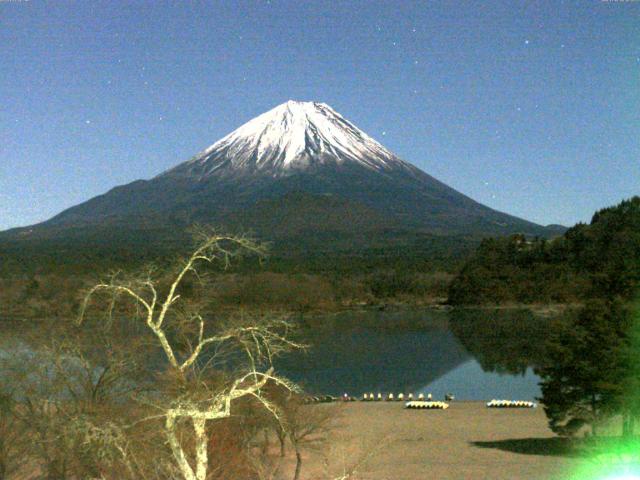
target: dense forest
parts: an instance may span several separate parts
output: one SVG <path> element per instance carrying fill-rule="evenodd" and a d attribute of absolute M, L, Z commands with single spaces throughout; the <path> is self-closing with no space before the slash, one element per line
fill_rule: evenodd
<path fill-rule="evenodd" d="M 528 239 L 520 235 L 515 235 L 505 238 L 483 240 L 475 253 L 462 268 L 449 288 L 449 303 L 456 305 L 477 304 L 552 303 L 581 303 L 588 298 L 610 297 L 614 295 L 630 296 L 640 280 L 640 197 L 634 197 L 615 206 L 603 209 L 595 213 L 589 224 L 577 224 L 555 239 Z"/>
<path fill-rule="evenodd" d="M 542 402 L 552 430 L 560 435 L 574 435 L 588 425 L 594 437 L 608 420 L 615 417 L 622 418 L 622 433 L 628 437 L 633 436 L 636 422 L 640 418 L 638 356 L 640 349 L 640 311 L 637 300 L 638 288 L 640 284 L 640 197 L 634 197 L 615 206 L 597 211 L 589 224 L 577 224 L 562 236 L 548 241 L 517 236 L 483 241 L 474 255 L 461 270 L 450 286 L 449 299 L 452 304 L 556 303 L 577 303 L 548 326 L 542 354 L 534 364 L 536 372 L 541 378 Z"/>
<path fill-rule="evenodd" d="M 210 294 L 211 303 L 217 308 L 273 308 L 295 312 L 314 310 L 330 311 L 354 305 L 377 305 L 391 303 L 431 304 L 445 302 L 449 284 L 455 272 L 479 244 L 479 239 L 464 237 L 417 236 L 366 248 L 333 249 L 331 239 L 303 239 L 287 248 L 279 243 L 264 244 L 268 253 L 259 261 L 255 258 L 239 258 L 227 268 L 211 268 L 208 272 L 214 286 Z M 152 264 L 157 271 L 164 271 L 170 266 L 168 259 L 180 258 L 191 246 L 193 239 L 187 232 L 181 242 L 154 242 L 147 232 L 139 237 L 130 235 L 124 239 L 113 233 L 81 242 L 72 236 L 63 240 L 43 239 L 25 239 L 21 241 L 0 241 L 0 316 L 21 318 L 66 317 L 73 316 L 78 307 L 78 291 L 88 284 L 95 283 L 97 272 L 121 271 L 132 272 L 148 269 Z M 162 238 L 163 231 L 155 231 L 153 236 Z"/>
<path fill-rule="evenodd" d="M 239 260 L 229 269 L 209 272 L 215 279 L 211 300 L 218 307 L 237 307 L 276 308 L 289 311 L 334 310 L 354 305 L 398 303 L 420 305 L 440 303 L 447 299 L 451 305 L 469 305 L 554 303 L 581 304 L 586 298 L 601 297 L 613 292 L 630 292 L 640 279 L 640 198 L 636 197 L 597 212 L 589 224 L 578 224 L 554 239 L 528 238 L 521 235 L 481 240 L 477 238 L 424 236 L 404 239 L 400 243 L 357 249 L 327 250 L 330 240 L 304 239 L 288 249 L 276 243 L 269 247 L 269 253 L 260 263 L 253 259 Z M 135 271 L 153 264 L 159 270 L 165 269 L 166 258 L 178 258 L 190 243 L 186 236 L 182 243 L 155 244 L 147 237 L 130 237 L 126 243 L 105 235 L 85 244 L 75 244 L 73 238 L 57 242 L 41 240 L 0 243 L 0 315 L 21 317 L 70 316 L 78 304 L 75 292 L 95 280 L 96 271 Z"/>

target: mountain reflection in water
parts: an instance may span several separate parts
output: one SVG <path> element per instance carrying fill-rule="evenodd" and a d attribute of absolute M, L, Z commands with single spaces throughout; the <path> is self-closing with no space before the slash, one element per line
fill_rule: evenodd
<path fill-rule="evenodd" d="M 338 315 L 304 318 L 303 339 L 311 347 L 307 352 L 290 354 L 278 360 L 277 365 L 280 371 L 312 393 L 338 395 L 346 393 L 359 396 L 366 392 L 394 392 L 433 393 L 435 398 L 440 398 L 447 392 L 452 392 L 458 399 L 479 400 L 496 397 L 532 399 L 539 394 L 538 379 L 531 369 L 542 360 L 541 347 L 549 320 L 537 317 L 527 311 L 456 310 L 449 312 L 432 310 L 404 311 L 391 312 L 371 311 L 342 313 Z"/>

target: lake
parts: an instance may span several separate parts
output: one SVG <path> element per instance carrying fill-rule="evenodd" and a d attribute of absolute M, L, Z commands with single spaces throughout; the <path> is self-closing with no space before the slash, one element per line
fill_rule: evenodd
<path fill-rule="evenodd" d="M 276 365 L 279 371 L 300 384 L 310 393 L 337 395 L 345 394 L 361 397 L 364 392 L 433 394 L 434 399 L 442 399 L 445 393 L 453 393 L 458 400 L 488 400 L 495 398 L 533 400 L 540 395 L 539 380 L 532 369 L 542 359 L 541 345 L 545 337 L 549 320 L 523 310 L 464 310 L 444 311 L 426 310 L 370 311 L 346 312 L 334 315 L 302 317 L 303 328 L 301 335 L 310 348 L 305 352 L 296 352 L 278 360 Z"/>

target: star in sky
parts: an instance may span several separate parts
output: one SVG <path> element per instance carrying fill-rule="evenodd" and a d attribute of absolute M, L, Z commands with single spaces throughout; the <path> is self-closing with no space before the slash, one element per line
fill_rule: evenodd
<path fill-rule="evenodd" d="M 609 155 L 617 160 L 620 172 L 610 172 L 606 180 L 587 174 L 588 168 L 567 177 L 552 176 L 569 200 L 577 174 L 581 179 L 581 190 L 589 188 L 599 194 L 558 207 L 551 199 L 545 205 L 543 189 L 531 205 L 520 202 L 511 213 L 542 221 L 558 209 L 556 221 L 569 224 L 589 218 L 592 210 L 615 200 L 632 189 L 633 162 L 621 159 L 636 147 L 633 122 L 623 122 L 615 129 L 609 121 L 612 108 L 633 117 L 630 102 L 623 101 L 629 79 L 619 72 L 640 73 L 640 54 L 624 9 L 611 9 L 604 18 L 597 1 L 583 7 L 565 5 L 562 16 L 545 2 L 537 2 L 535 12 L 505 11 L 498 15 L 477 15 L 469 6 L 452 9 L 428 3 L 400 8 L 393 2 L 381 2 L 374 8 L 359 8 L 352 26 L 326 2 L 290 8 L 283 2 L 260 0 L 264 11 L 275 9 L 258 22 L 259 9 L 250 9 L 252 16 L 239 9 L 179 8 L 170 3 L 156 6 L 147 22 L 139 23 L 135 9 L 97 9 L 54 1 L 50 7 L 58 20 L 30 33 L 35 40 L 16 44 L 15 79 L 0 77 L 1 91 L 9 90 L 5 109 L 10 138 L 25 145 L 17 151 L 30 153 L 30 161 L 51 165 L 45 154 L 38 158 L 43 142 L 61 143 L 78 152 L 90 146 L 82 135 L 69 139 L 64 127 L 74 126 L 95 141 L 106 142 L 110 165 L 117 169 L 124 158 L 119 149 L 136 148 L 136 159 L 151 149 L 158 149 L 159 166 L 141 161 L 126 175 L 148 177 L 168 166 L 178 148 L 149 136 L 136 141 L 130 132 L 140 127 L 140 117 L 156 118 L 157 128 L 184 128 L 169 140 L 179 142 L 180 153 L 220 138 L 227 129 L 282 101 L 286 95 L 321 99 L 386 141 L 387 132 L 375 129 L 397 114 L 411 118 L 402 128 L 402 138 L 416 139 L 410 145 L 395 143 L 398 153 L 473 197 L 479 189 L 486 198 L 492 190 L 463 176 L 457 162 L 467 169 L 476 159 L 467 153 L 487 139 L 492 149 L 481 153 L 497 157 L 496 168 L 503 168 L 508 157 L 520 168 L 514 175 L 518 181 L 533 174 L 541 177 L 557 168 L 554 162 L 534 173 L 526 149 L 531 148 L 534 156 L 546 149 L 565 155 L 572 167 L 593 161 L 588 153 L 601 137 L 614 142 Z M 599 122 L 586 122 L 571 145 L 556 133 L 586 116 L 603 119 Z M 451 144 L 448 131 L 457 132 L 457 112 L 470 110 L 461 123 L 472 133 Z M 607 94 L 612 103 L 581 101 L 597 93 L 602 84 L 612 85 Z M 210 128 L 202 117 L 207 110 L 224 113 L 225 121 Z M 441 126 L 427 142 L 418 126 L 439 119 Z M 247 58 L 253 59 L 265 80 L 248 82 Z M 52 209 L 63 209 L 77 201 L 61 189 Z M 308 49 L 314 61 L 301 62 L 287 72 L 280 68 L 280 63 L 300 59 Z M 12 18 L 11 30 L 30 32 L 26 16 Z M 329 81 L 305 83 L 317 68 L 327 72 Z M 616 51 L 627 65 L 614 70 L 610 47 L 616 42 Z M 49 116 L 66 108 L 69 125 L 49 121 Z M 113 185 L 95 182 L 84 193 L 86 198 Z M 178 12 L 182 30 L 165 26 Z M 520 194 L 514 186 L 511 191 L 497 193 L 505 201 Z M 130 88 L 147 94 L 133 95 L 124 106 L 123 96 Z M 247 98 L 234 98 L 235 88 L 250 89 Z M 424 161 L 432 150 L 447 162 Z M 48 125 L 44 132 L 29 132 L 36 122 Z M 295 59 L 278 46 L 294 44 Z M 546 79 L 545 98 L 539 97 L 539 79 Z M 32 67 L 42 53 L 51 53 L 47 61 Z M 251 42 L 259 42 L 261 55 L 252 55 Z M 509 62 L 520 63 L 527 60 L 526 68 L 507 68 Z M 220 64 L 202 63 L 203 56 L 220 59 Z M 207 107 L 200 108 L 201 92 L 207 92 Z M 103 116 L 106 107 L 115 121 L 105 123 Z M 556 107 L 575 105 L 555 116 Z M 516 48 L 515 54 L 495 45 L 508 45 Z M 30 223 L 33 219 L 16 216 L 15 222 Z M 174 92 L 178 85 L 181 91 L 167 99 L 163 92 Z M 495 118 L 507 123 L 497 132 Z M 81 184 L 73 170 L 64 174 Z M 524 131 L 536 131 L 536 136 L 518 136 Z M 51 52 L 33 47 L 51 45 Z M 517 57 L 523 55 L 541 54 L 531 59 Z M 221 41 L 208 44 L 212 34 Z M 21 166 L 18 153 L 12 161 Z M 393 102 L 393 113 L 384 107 Z M 17 193 L 22 187 L 17 181 L 14 188 Z M 229 54 L 230 43 L 238 50 Z M 92 128 L 97 120 L 102 131 Z M 324 48 L 328 55 L 315 55 Z M 601 134 L 593 124 L 601 123 Z M 72 78 L 79 71 L 84 78 Z"/>

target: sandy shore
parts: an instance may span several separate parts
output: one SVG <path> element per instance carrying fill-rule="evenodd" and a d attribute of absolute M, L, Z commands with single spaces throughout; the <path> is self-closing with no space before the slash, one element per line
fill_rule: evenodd
<path fill-rule="evenodd" d="M 449 409 L 443 411 L 405 410 L 401 402 L 364 403 L 359 402 L 339 405 L 328 445 L 315 452 L 305 452 L 302 479 L 335 478 L 343 469 L 347 470 L 364 459 L 353 478 L 382 480 L 423 479 L 457 480 L 464 479 L 562 479 L 578 465 L 580 460 L 563 454 L 563 442 L 550 431 L 542 408 L 530 409 L 487 409 L 483 402 L 453 402 Z M 337 408 L 330 406 L 320 408 Z"/>

